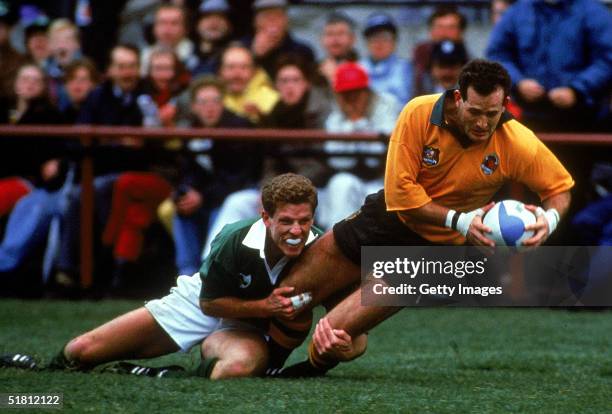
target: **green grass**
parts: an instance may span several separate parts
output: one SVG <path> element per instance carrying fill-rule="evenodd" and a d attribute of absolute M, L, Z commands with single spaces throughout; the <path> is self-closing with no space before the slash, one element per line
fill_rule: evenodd
<path fill-rule="evenodd" d="M 329 412 L 500 413 L 608 413 L 612 411 L 612 312 L 571 312 L 541 309 L 448 309 L 406 309 L 371 332 L 368 352 L 365 356 L 351 363 L 341 365 L 324 378 L 307 380 L 249 379 L 214 382 L 201 379 L 155 379 L 105 374 L 61 373 L 38 373 L 0 368 L 0 392 L 62 392 L 64 396 L 64 411 L 109 413 L 240 412 Z M 2 300 L 0 304 L 0 353 L 19 352 L 32 353 L 46 361 L 71 337 L 119 314 L 139 306 L 139 302 L 115 301 L 91 302 L 58 302 Z M 157 364 L 174 363 L 192 365 L 198 362 L 197 353 L 173 355 L 156 360 Z M 302 347 L 291 357 L 292 362 L 303 359 L 306 351 Z"/>

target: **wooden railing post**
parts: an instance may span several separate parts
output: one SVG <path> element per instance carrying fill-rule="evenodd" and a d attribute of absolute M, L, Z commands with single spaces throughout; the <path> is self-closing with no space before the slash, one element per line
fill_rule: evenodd
<path fill-rule="evenodd" d="M 92 137 L 88 135 L 81 137 L 80 141 L 83 149 L 83 157 L 81 161 L 81 197 L 80 220 L 80 279 L 82 288 L 87 289 L 91 287 L 93 282 L 93 268 L 94 264 L 93 253 L 93 219 L 94 211 L 93 162 L 91 153 Z"/>

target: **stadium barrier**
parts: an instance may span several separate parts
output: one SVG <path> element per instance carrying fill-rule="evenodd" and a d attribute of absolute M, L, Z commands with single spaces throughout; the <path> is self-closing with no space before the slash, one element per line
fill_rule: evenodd
<path fill-rule="evenodd" d="M 91 149 L 99 139 L 112 140 L 120 140 L 127 137 L 135 139 L 151 139 L 164 140 L 206 138 L 217 140 L 267 141 L 305 143 L 318 143 L 329 140 L 366 141 L 377 141 L 383 139 L 380 134 L 363 133 L 331 134 L 321 130 L 286 130 L 264 129 L 190 128 L 156 128 L 93 126 L 86 125 L 72 126 L 55 126 L 40 125 L 24 126 L 0 125 L 0 140 L 5 137 L 39 137 L 44 136 L 78 140 L 83 149 L 83 156 L 81 160 L 81 191 L 80 258 L 80 267 L 81 287 L 86 288 L 91 287 L 93 280 L 93 181 L 94 175 Z M 555 144 L 603 147 L 612 146 L 612 134 L 594 134 L 542 133 L 537 136 L 547 144 Z"/>

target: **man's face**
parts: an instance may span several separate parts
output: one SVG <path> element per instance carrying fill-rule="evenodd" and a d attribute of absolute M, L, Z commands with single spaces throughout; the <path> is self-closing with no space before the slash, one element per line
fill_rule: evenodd
<path fill-rule="evenodd" d="M 82 103 L 94 86 L 94 83 L 91 77 L 89 70 L 83 67 L 79 67 L 74 73 L 71 79 L 67 80 L 65 86 L 68 94 L 72 103 L 78 105 Z"/>
<path fill-rule="evenodd" d="M 200 39 L 213 42 L 223 38 L 230 32 L 230 24 L 226 16 L 221 13 L 213 13 L 202 16 L 197 23 L 197 31 Z"/>
<path fill-rule="evenodd" d="M 199 89 L 192 103 L 192 111 L 202 123 L 205 127 L 212 127 L 216 126 L 220 119 L 223 111 L 223 97 L 219 89 L 213 86 L 207 86 Z"/>
<path fill-rule="evenodd" d="M 160 44 L 173 48 L 180 42 L 185 35 L 185 31 L 183 14 L 180 10 L 168 8 L 168 9 L 163 8 L 158 11 L 156 16 L 153 30 L 156 41 Z"/>
<path fill-rule="evenodd" d="M 309 83 L 305 78 L 303 74 L 299 68 L 293 65 L 288 65 L 279 70 L 276 77 L 276 87 L 279 92 L 283 102 L 288 105 L 294 105 L 299 102 L 310 87 Z"/>
<path fill-rule="evenodd" d="M 433 21 L 430 30 L 430 36 L 432 41 L 437 42 L 444 40 L 462 41 L 463 36 L 460 24 L 460 20 L 458 16 L 454 14 L 449 14 L 437 18 Z"/>
<path fill-rule="evenodd" d="M 254 17 L 254 27 L 256 32 L 263 30 L 265 30 L 276 39 L 281 40 L 286 34 L 288 26 L 288 18 L 286 12 L 283 8 L 270 8 L 257 11 Z"/>
<path fill-rule="evenodd" d="M 263 210 L 262 217 L 267 230 L 267 242 L 271 241 L 275 247 L 279 251 L 285 256 L 292 258 L 298 257 L 302 253 L 309 235 L 310 230 L 313 223 L 313 209 L 309 203 L 303 203 L 299 204 L 282 204 L 276 208 L 275 214 L 271 216 Z"/>
<path fill-rule="evenodd" d="M 239 48 L 235 48 L 227 51 L 224 55 L 220 71 L 220 76 L 225 83 L 228 91 L 233 94 L 239 94 L 243 93 L 254 74 L 254 68 L 252 59 L 248 52 Z"/>
<path fill-rule="evenodd" d="M 443 66 L 433 62 L 431 69 L 431 76 L 435 82 L 441 85 L 445 89 L 451 89 L 457 84 L 461 70 L 462 66 L 460 65 Z"/>
<path fill-rule="evenodd" d="M 337 101 L 340 108 L 347 118 L 351 120 L 356 120 L 366 116 L 369 101 L 370 93 L 369 89 L 366 88 L 360 89 L 336 93 Z"/>
<path fill-rule="evenodd" d="M 160 86 L 167 85 L 170 83 L 175 76 L 175 64 L 173 56 L 169 54 L 165 53 L 163 54 L 156 54 L 151 57 L 149 70 L 150 76 L 154 83 Z"/>
<path fill-rule="evenodd" d="M 49 44 L 47 35 L 44 33 L 38 33 L 31 36 L 27 41 L 26 46 L 27 50 L 31 55 L 35 61 L 41 61 L 45 59 L 49 56 Z"/>
<path fill-rule="evenodd" d="M 504 98 L 503 87 L 497 87 L 491 94 L 484 96 L 479 94 L 470 86 L 467 90 L 467 99 L 464 101 L 461 97 L 460 93 L 457 89 L 454 96 L 458 112 L 459 127 L 473 142 L 480 142 L 488 140 L 493 133 L 504 111 L 508 98 Z"/>
<path fill-rule="evenodd" d="M 342 58 L 353 48 L 355 41 L 355 37 L 348 24 L 340 22 L 326 25 L 321 36 L 321 43 L 328 55 L 333 58 Z"/>
<path fill-rule="evenodd" d="M 65 66 L 73 60 L 75 55 L 80 49 L 80 45 L 75 32 L 71 29 L 64 29 L 52 33 L 49 38 L 49 48 L 52 55 L 53 55 L 60 65 Z"/>
<path fill-rule="evenodd" d="M 394 52 L 396 45 L 395 37 L 391 32 L 385 30 L 381 31 L 378 31 L 374 33 L 367 37 L 367 46 L 369 53 L 371 57 L 374 61 L 380 61 L 386 59 Z"/>
<path fill-rule="evenodd" d="M 128 92 L 133 90 L 137 85 L 139 80 L 140 70 L 138 56 L 131 50 L 123 48 L 116 48 L 112 53 L 112 57 L 111 64 L 109 68 L 109 75 L 115 85 L 119 86 L 123 91 Z"/>
<path fill-rule="evenodd" d="M 40 69 L 32 66 L 26 66 L 19 71 L 15 81 L 15 92 L 16 96 L 22 99 L 29 100 L 42 96 L 45 87 L 43 75 Z"/>

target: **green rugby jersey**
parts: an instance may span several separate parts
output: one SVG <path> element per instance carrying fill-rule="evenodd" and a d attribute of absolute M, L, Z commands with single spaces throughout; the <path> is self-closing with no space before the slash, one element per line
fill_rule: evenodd
<path fill-rule="evenodd" d="M 269 268 L 265 259 L 264 249 L 266 237 L 266 229 L 262 219 L 249 219 L 226 225 L 216 237 L 212 243 L 210 252 L 199 271 L 202 282 L 200 298 L 206 300 L 210 300 L 222 297 L 235 297 L 246 300 L 257 300 L 267 297 L 278 285 L 282 271 L 290 261 L 288 257 L 283 257 L 273 268 Z M 312 226 L 306 245 L 311 243 L 323 232 Z"/>

